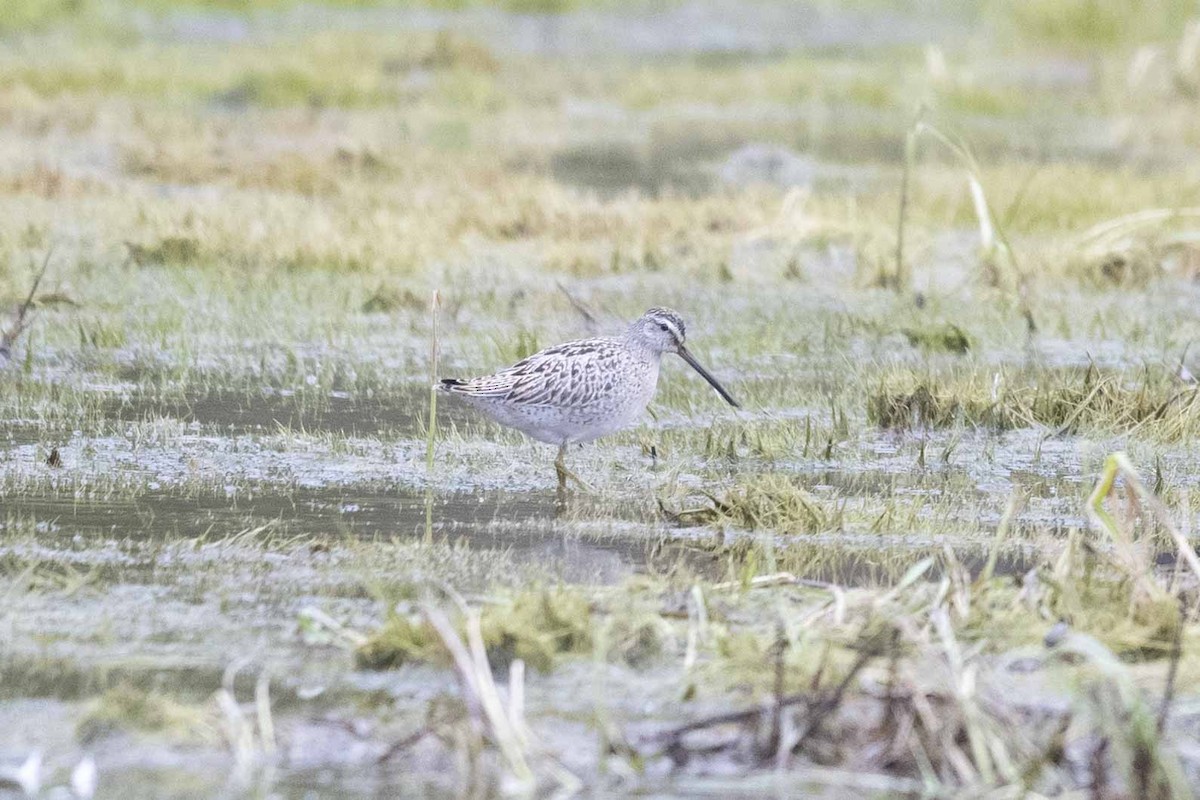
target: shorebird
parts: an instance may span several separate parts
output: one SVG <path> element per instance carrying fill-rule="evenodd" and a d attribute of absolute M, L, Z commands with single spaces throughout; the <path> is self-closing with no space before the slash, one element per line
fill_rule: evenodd
<path fill-rule="evenodd" d="M 592 338 L 564 343 L 542 350 L 498 372 L 468 380 L 442 379 L 440 388 L 463 399 L 499 423 L 517 429 L 536 440 L 559 446 L 555 463 L 560 501 L 564 498 L 567 477 L 586 489 L 586 485 L 566 468 L 565 457 L 569 444 L 588 442 L 632 425 L 642 415 L 655 393 L 663 353 L 676 353 L 703 377 L 731 406 L 740 407 L 730 393 L 701 365 L 685 346 L 685 324 L 681 316 L 670 308 L 650 308 L 620 336 Z"/>

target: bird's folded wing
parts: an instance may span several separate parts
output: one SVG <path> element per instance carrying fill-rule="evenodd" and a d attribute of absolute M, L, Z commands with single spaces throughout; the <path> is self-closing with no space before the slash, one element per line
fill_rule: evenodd
<path fill-rule="evenodd" d="M 495 374 L 472 379 L 455 388 L 456 392 L 479 398 L 507 402 L 515 405 L 569 407 L 586 406 L 610 379 L 604 376 L 612 369 L 611 362 L 620 358 L 621 352 L 617 344 L 602 338 L 568 343 L 543 350 Z"/>

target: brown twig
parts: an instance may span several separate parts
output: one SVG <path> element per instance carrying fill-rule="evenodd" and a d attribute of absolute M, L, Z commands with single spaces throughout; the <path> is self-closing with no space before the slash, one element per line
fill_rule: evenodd
<path fill-rule="evenodd" d="M 47 270 L 54 248 L 50 248 L 47 252 L 40 269 L 36 276 L 25 300 L 18 308 L 15 321 L 13 327 L 0 338 L 0 355 L 10 356 L 12 346 L 20 335 L 28 326 L 27 316 L 34 303 L 36 293 L 41 281 Z"/>
<path fill-rule="evenodd" d="M 685 735 L 696 731 L 727 724 L 752 722 L 761 717 L 762 712 L 761 708 L 750 709 L 723 713 L 702 718 L 663 732 L 651 737 L 654 740 L 665 740 L 670 747 Z M 807 702 L 812 698 L 806 693 L 790 695 L 780 698 L 777 704 L 780 708 L 788 707 Z"/>
<path fill-rule="evenodd" d="M 788 647 L 788 643 L 782 621 L 778 621 L 774 651 L 775 658 L 774 687 L 770 729 L 767 741 L 762 749 L 763 755 L 775 755 L 778 751 L 781 739 L 783 709 L 781 704 L 784 696 L 785 657 Z"/>
<path fill-rule="evenodd" d="M 793 754 L 801 752 L 805 743 L 819 727 L 826 717 L 835 712 L 842 702 L 845 692 L 861 671 L 878 653 L 876 649 L 872 647 L 860 652 L 853 665 L 828 699 L 818 703 L 813 707 L 807 720 L 805 728 L 800 732 L 792 749 Z"/>
<path fill-rule="evenodd" d="M 594 312 L 582 301 L 575 297 L 571 291 L 560 281 L 555 283 L 559 290 L 567 299 L 573 308 L 582 316 L 589 327 L 594 329 L 598 324 L 597 318 Z"/>
<path fill-rule="evenodd" d="M 422 728 L 398 740 L 390 745 L 376 760 L 376 764 L 383 764 L 410 747 L 414 746 L 428 736 L 435 732 L 429 728 Z"/>
<path fill-rule="evenodd" d="M 925 110 L 924 103 L 916 111 L 912 124 L 905 135 L 904 154 L 905 155 L 901 180 L 893 273 L 890 279 L 893 289 L 898 292 L 903 291 L 906 284 L 905 243 L 905 231 L 908 212 L 910 189 L 910 177 L 916 157 L 917 137 Z"/>
<path fill-rule="evenodd" d="M 809 691 L 778 697 L 774 705 L 777 710 L 797 705 L 807 704 L 811 707 L 810 723 L 800 735 L 791 752 L 796 752 L 826 716 L 840 706 L 844 695 L 849 686 L 866 665 L 882 651 L 874 642 L 861 651 L 848 672 L 828 696 L 816 700 Z M 668 750 L 676 747 L 681 738 L 689 733 L 722 725 L 738 723 L 747 724 L 761 718 L 762 708 L 755 708 L 713 715 L 693 721 L 654 735 L 651 740 L 666 741 Z"/>

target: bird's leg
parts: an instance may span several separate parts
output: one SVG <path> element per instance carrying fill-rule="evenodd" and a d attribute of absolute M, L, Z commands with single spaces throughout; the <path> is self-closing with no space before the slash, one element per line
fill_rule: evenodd
<path fill-rule="evenodd" d="M 589 493 L 594 493 L 594 490 L 585 482 L 566 467 L 565 459 L 568 443 L 564 443 L 560 446 L 555 463 L 556 472 L 558 479 L 558 495 L 561 501 L 565 499 L 566 487 L 566 482 L 568 478 L 574 482 L 583 491 Z"/>
<path fill-rule="evenodd" d="M 568 472 L 565 463 L 566 444 L 565 443 L 560 446 L 557 457 L 555 461 L 555 468 L 558 481 L 557 492 L 557 501 L 560 506 L 565 505 L 566 501 L 566 480 Z"/>
<path fill-rule="evenodd" d="M 640 437 L 640 443 L 643 454 L 650 457 L 651 461 L 651 469 L 657 469 L 658 465 L 659 455 L 656 440 L 649 435 L 644 433 Z"/>

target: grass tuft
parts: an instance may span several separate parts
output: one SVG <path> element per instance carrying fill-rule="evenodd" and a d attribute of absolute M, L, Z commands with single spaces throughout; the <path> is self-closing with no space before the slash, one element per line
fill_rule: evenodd
<path fill-rule="evenodd" d="M 123 684 L 110 689 L 92 702 L 77 724 L 77 738 L 86 745 L 117 731 L 167 735 L 176 739 L 195 741 L 212 741 L 217 736 L 216 720 L 211 711 L 201 707 L 182 704 L 166 695 L 153 690 L 142 690 Z"/>
<path fill-rule="evenodd" d="M 541 671 L 550 671 L 559 655 L 589 653 L 593 644 L 589 601 L 582 595 L 566 588 L 522 591 L 498 604 L 484 606 L 480 613 L 480 624 L 489 662 L 499 669 L 518 659 Z M 387 669 L 415 662 L 447 663 L 447 655 L 436 631 L 425 618 L 394 612 L 379 630 L 372 634 L 356 651 L 356 663 L 362 668 Z"/>
<path fill-rule="evenodd" d="M 1137 382 L 1118 375 L 1089 368 L 1044 372 L 1034 384 L 999 373 L 988 376 L 973 373 L 921 378 L 911 375 L 888 381 L 871 391 L 867 400 L 867 418 L 870 424 L 886 429 L 903 430 L 964 426 L 1004 431 L 1026 427 L 1046 427 L 1059 434 L 1098 431 L 1122 434 L 1139 432 L 1169 441 L 1182 441 L 1200 430 L 1200 395 L 1195 388 L 1182 385 L 1168 371 L 1146 371 Z"/>
<path fill-rule="evenodd" d="M 822 501 L 802 489 L 798 477 L 780 474 L 769 474 L 747 478 L 730 489 L 720 498 L 712 497 L 714 518 L 744 528 L 754 530 L 768 530 L 786 534 L 811 534 L 841 529 L 843 522 L 842 508 Z"/>
<path fill-rule="evenodd" d="M 911 346 L 934 352 L 942 352 L 958 354 L 963 354 L 971 350 L 971 338 L 958 326 L 952 323 L 945 324 L 906 328 L 901 331 Z"/>

